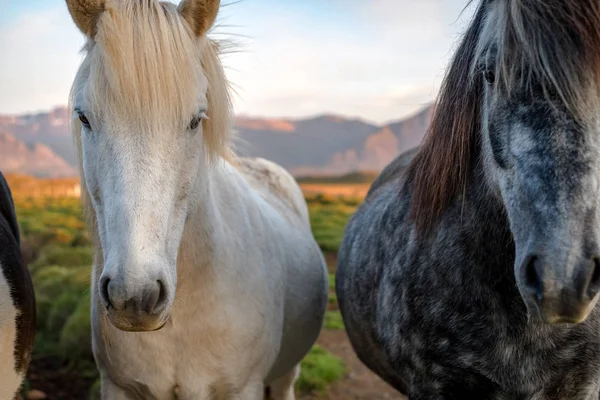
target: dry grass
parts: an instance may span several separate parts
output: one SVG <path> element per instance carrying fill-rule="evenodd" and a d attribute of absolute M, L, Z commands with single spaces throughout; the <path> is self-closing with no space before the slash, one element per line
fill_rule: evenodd
<path fill-rule="evenodd" d="M 310 197 L 320 194 L 328 196 L 340 197 L 364 198 L 370 188 L 370 184 L 361 183 L 351 184 L 342 183 L 338 184 L 305 183 L 301 183 L 300 186 L 305 196 Z"/>
<path fill-rule="evenodd" d="M 14 198 L 41 197 L 53 198 L 72 197 L 79 197 L 80 190 L 78 178 L 37 178 L 30 176 L 19 174 L 11 174 L 4 175 Z"/>

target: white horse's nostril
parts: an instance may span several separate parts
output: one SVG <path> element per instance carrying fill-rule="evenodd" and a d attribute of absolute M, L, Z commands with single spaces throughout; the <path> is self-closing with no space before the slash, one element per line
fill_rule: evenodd
<path fill-rule="evenodd" d="M 146 314 L 151 315 L 157 314 L 164 310 L 168 303 L 168 287 L 164 284 L 162 279 L 150 280 L 144 283 L 125 282 L 121 276 L 118 276 L 110 278 L 105 276 L 100 279 L 100 295 L 106 309 L 110 311 L 132 313 L 136 315 Z"/>
<path fill-rule="evenodd" d="M 163 308 L 163 306 L 167 303 L 168 297 L 168 291 L 167 286 L 163 284 L 162 280 L 157 280 L 157 283 L 159 287 L 159 293 L 157 301 L 154 307 L 154 310 L 158 310 Z"/>
<path fill-rule="evenodd" d="M 102 277 L 104 278 L 101 278 L 100 285 L 101 291 L 100 291 L 103 302 L 106 309 L 108 310 L 112 305 L 109 294 L 109 288 L 110 278 L 106 277 Z"/>
<path fill-rule="evenodd" d="M 167 298 L 166 293 L 166 289 L 161 280 L 156 281 L 157 286 L 150 291 L 148 298 L 146 302 L 146 311 L 150 314 L 157 312 L 157 310 L 161 309 L 163 304 L 165 304 Z"/>

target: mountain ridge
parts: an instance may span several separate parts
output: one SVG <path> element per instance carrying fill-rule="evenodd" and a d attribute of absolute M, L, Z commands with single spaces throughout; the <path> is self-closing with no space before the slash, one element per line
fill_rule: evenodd
<path fill-rule="evenodd" d="M 0 170 L 5 173 L 21 173 L 42 178 L 57 178 L 74 176 L 77 174 L 75 168 L 58 155 L 47 145 L 40 143 L 26 143 L 16 138 L 13 134 L 3 131 L 0 127 Z"/>
<path fill-rule="evenodd" d="M 241 156 L 262 157 L 280 164 L 296 176 L 313 176 L 344 175 L 359 171 L 380 171 L 399 154 L 418 145 L 421 141 L 431 120 L 433 109 L 431 105 L 406 118 L 378 125 L 357 117 L 349 117 L 325 113 L 306 118 L 267 118 L 245 115 L 236 115 L 234 126 L 238 140 L 234 144 L 235 151 Z M 0 160 L 0 169 L 9 164 L 17 173 L 28 171 L 34 176 L 76 174 L 76 158 L 68 125 L 70 117 L 66 107 L 57 107 L 47 112 L 30 113 L 21 115 L 0 115 L 0 132 L 4 133 L 6 143 L 8 134 L 27 147 L 13 145 L 13 153 L 0 150 L 5 160 Z M 33 165 L 46 165 L 45 169 L 28 168 L 22 161 L 31 158 L 32 146 L 43 146 L 34 151 L 37 158 Z M 47 168 L 56 168 L 55 172 L 49 172 Z"/>

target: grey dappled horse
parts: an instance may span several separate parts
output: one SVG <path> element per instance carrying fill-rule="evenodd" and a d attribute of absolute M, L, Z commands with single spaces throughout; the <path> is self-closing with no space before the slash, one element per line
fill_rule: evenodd
<path fill-rule="evenodd" d="M 363 363 L 411 399 L 599 399 L 600 386 L 600 311 L 595 307 L 600 287 L 600 191 L 600 3 L 596 0 L 483 0 L 480 4 L 445 77 L 430 130 L 409 168 L 394 174 L 394 163 L 386 169 L 348 225 L 340 251 L 336 282 L 341 311 L 353 346 Z"/>

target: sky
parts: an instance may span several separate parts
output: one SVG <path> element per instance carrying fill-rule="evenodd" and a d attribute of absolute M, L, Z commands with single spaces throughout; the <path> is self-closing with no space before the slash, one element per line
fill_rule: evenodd
<path fill-rule="evenodd" d="M 383 123 L 403 118 L 417 111 L 434 100 L 451 56 L 472 15 L 472 6 L 462 13 L 467 0 L 222 0 L 223 5 L 213 31 L 213 37 L 234 39 L 237 50 L 222 57 L 227 76 L 235 88 L 233 99 L 236 114 L 256 116 L 298 118 L 327 113 L 359 118 L 376 123 Z M 70 87 L 83 56 L 80 51 L 85 39 L 73 24 L 64 1 L 36 0 L 0 0 L 0 92 L 0 115 L 43 111 L 66 104 Z"/>

